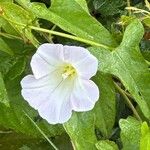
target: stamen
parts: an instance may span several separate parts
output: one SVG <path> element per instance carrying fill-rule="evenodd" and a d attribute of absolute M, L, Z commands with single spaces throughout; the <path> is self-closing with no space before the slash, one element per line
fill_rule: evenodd
<path fill-rule="evenodd" d="M 69 77 L 73 77 L 76 73 L 76 72 L 75 68 L 70 65 L 68 65 L 64 67 L 64 70 L 62 75 L 63 79 L 65 79 Z"/>

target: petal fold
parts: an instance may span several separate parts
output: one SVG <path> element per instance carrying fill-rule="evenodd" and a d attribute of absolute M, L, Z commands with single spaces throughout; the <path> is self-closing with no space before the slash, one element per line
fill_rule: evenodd
<path fill-rule="evenodd" d="M 96 84 L 92 81 L 91 80 L 77 79 L 75 83 L 74 88 L 71 95 L 71 99 L 72 109 L 75 111 L 88 111 L 92 109 L 93 109 L 93 108 L 95 104 L 97 100 L 98 102 L 99 96 L 99 90 Z"/>
<path fill-rule="evenodd" d="M 64 80 L 57 88 L 57 89 L 52 92 L 49 98 L 49 100 L 39 107 L 39 114 L 50 123 L 53 124 L 59 123 L 63 123 L 69 120 L 72 114 L 72 109 L 70 101 L 70 95 L 72 88 L 72 82 L 71 84 L 69 80 Z"/>
<path fill-rule="evenodd" d="M 44 44 L 40 46 L 37 51 L 33 56 L 31 60 L 31 67 L 34 75 L 36 79 L 38 79 L 52 72 L 58 68 L 62 63 L 63 59 L 64 61 L 63 49 L 63 45 L 59 44 Z"/>

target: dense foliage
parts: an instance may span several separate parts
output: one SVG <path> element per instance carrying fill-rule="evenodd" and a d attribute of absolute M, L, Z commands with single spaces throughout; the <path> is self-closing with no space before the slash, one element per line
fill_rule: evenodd
<path fill-rule="evenodd" d="M 120 149 L 127 150 L 146 150 L 150 149 L 150 130 L 149 126 L 150 120 L 150 69 L 150 4 L 147 0 L 143 1 L 141 0 L 85 0 L 24 0 L 0 0 L 0 115 L 0 150 L 41 150 L 56 149 L 69 150 L 73 149 L 82 150 L 116 150 Z M 92 111 L 84 112 L 80 113 L 74 112 L 70 120 L 66 124 L 51 125 L 39 116 L 37 112 L 24 101 L 21 95 L 20 80 L 27 74 L 31 73 L 31 69 L 29 64 L 32 56 L 40 44 L 47 43 L 60 43 L 64 45 L 74 45 L 86 47 L 92 54 L 96 56 L 99 61 L 99 66 L 97 74 L 92 79 L 98 86 L 100 90 L 100 98 Z"/>

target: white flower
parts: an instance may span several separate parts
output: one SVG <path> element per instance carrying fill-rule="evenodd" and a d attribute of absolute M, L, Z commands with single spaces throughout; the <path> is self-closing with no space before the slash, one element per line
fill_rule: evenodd
<path fill-rule="evenodd" d="M 34 75 L 28 75 L 21 81 L 22 91 L 22 95 L 27 102 L 34 108 L 38 111 L 41 117 L 47 120 L 50 124 L 63 123 L 69 120 L 72 114 L 72 110 L 80 112 L 81 111 L 87 111 L 91 110 L 94 106 L 99 97 L 99 90 L 95 83 L 89 79 L 96 74 L 98 66 L 98 60 L 87 50 L 85 48 L 73 46 L 64 46 L 60 44 L 44 44 L 39 47 L 37 51 L 33 56 L 31 62 L 31 67 Z"/>

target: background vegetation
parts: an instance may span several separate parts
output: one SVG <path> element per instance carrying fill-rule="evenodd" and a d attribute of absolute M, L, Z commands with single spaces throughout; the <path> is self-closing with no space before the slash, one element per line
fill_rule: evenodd
<path fill-rule="evenodd" d="M 130 150 L 148 150 L 150 146 L 150 131 L 149 127 L 150 115 L 150 74 L 149 70 L 150 62 L 150 6 L 149 1 L 137 0 L 81 0 L 8 0 L 0 0 L 0 103 L 0 150 L 47 150 L 52 149 L 69 150 L 73 149 L 82 150 L 115 150 L 119 149 Z M 41 118 L 36 111 L 31 108 L 23 99 L 21 96 L 20 80 L 31 71 L 29 64 L 32 56 L 35 52 L 38 45 L 45 42 L 56 43 L 61 43 L 65 45 L 75 45 L 87 47 L 100 61 L 99 71 L 93 79 L 99 87 L 101 94 L 100 99 L 92 111 L 83 113 L 74 113 L 71 119 L 63 125 L 51 125 Z"/>

